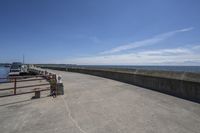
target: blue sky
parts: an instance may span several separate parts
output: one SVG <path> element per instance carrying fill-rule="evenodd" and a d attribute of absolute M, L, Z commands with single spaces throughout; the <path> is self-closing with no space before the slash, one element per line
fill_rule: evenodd
<path fill-rule="evenodd" d="M 200 0 L 0 0 L 0 62 L 10 62 L 22 60 L 23 53 L 27 63 L 54 63 L 104 65 L 200 65 Z"/>

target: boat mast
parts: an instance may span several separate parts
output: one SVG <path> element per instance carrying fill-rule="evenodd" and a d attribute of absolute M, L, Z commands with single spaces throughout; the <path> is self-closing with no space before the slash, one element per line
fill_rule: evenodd
<path fill-rule="evenodd" d="M 23 56 L 23 65 L 25 60 L 24 59 L 24 53 Z"/>

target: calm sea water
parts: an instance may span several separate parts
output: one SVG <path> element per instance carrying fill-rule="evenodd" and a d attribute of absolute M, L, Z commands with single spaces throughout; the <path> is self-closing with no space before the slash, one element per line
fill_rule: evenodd
<path fill-rule="evenodd" d="M 0 78 L 7 78 L 9 72 L 9 68 L 5 67 L 1 67 L 0 65 Z M 5 81 L 5 79 L 0 79 L 0 82 Z"/>
<path fill-rule="evenodd" d="M 105 65 L 99 66 L 93 65 L 87 66 L 89 65 L 85 66 L 87 65 L 83 66 L 80 67 L 92 68 L 98 68 L 102 69 L 107 68 L 111 68 L 126 69 L 140 69 L 151 70 L 155 70 L 170 71 L 174 71 L 185 72 L 189 72 L 200 73 L 200 66 L 121 66 L 107 65 L 103 66 Z"/>

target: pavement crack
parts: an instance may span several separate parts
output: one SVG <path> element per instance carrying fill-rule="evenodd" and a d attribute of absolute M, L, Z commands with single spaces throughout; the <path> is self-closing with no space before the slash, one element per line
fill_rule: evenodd
<path fill-rule="evenodd" d="M 72 117 L 70 108 L 69 107 L 67 101 L 65 101 L 66 100 L 62 97 L 64 96 L 61 96 L 63 101 L 65 102 L 64 103 L 67 113 L 68 111 L 68 116 L 74 124 L 75 125 L 77 129 L 80 129 L 78 130 L 82 133 L 88 133 L 82 129 L 79 125 L 77 121 Z"/>

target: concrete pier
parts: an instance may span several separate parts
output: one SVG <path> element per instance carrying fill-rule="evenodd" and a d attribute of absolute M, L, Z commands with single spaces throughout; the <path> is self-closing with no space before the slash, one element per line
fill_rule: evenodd
<path fill-rule="evenodd" d="M 0 100 L 0 128 L 2 133 L 71 133 L 170 133 L 199 133 L 200 129 L 200 104 L 178 98 L 165 94 L 132 85 L 109 79 L 88 75 L 76 73 L 58 71 L 50 70 L 51 72 L 62 75 L 65 88 L 65 95 L 59 96 L 56 98 L 41 96 L 42 99 L 30 100 L 30 94 L 10 97 L 2 98 Z"/>

